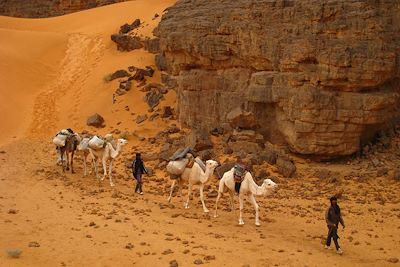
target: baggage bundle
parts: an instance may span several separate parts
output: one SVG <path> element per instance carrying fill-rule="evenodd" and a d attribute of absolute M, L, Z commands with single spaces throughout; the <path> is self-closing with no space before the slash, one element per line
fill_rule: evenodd
<path fill-rule="evenodd" d="M 184 171 L 186 167 L 190 160 L 185 158 L 183 159 L 171 161 L 167 164 L 166 168 L 168 173 L 174 175 L 181 175 Z"/>
<path fill-rule="evenodd" d="M 62 130 L 53 138 L 53 142 L 56 146 L 61 147 L 65 146 L 65 143 L 67 138 L 70 133 L 66 130 Z"/>
<path fill-rule="evenodd" d="M 100 149 L 104 147 L 106 142 L 102 139 L 97 136 L 93 136 L 89 141 L 88 144 L 90 148 L 95 150 Z"/>

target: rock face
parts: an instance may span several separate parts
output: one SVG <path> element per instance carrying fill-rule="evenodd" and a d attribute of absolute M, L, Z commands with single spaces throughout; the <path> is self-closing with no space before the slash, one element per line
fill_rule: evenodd
<path fill-rule="evenodd" d="M 335 0 L 331 1 L 307 0 L 302 1 L 284 0 L 271 1 L 267 0 L 181 0 L 169 9 L 154 33 L 159 38 L 160 54 L 155 57 L 160 69 L 166 70 L 172 79 L 177 80 L 178 116 L 180 121 L 190 127 L 212 129 L 228 122 L 227 115 L 231 113 L 229 118 L 254 117 L 264 137 L 274 143 L 286 143 L 294 152 L 331 157 L 351 154 L 358 150 L 361 144 L 371 139 L 376 132 L 398 117 L 400 65 L 400 28 L 396 22 L 400 15 L 400 6 L 394 1 Z M 243 114 L 235 112 L 239 107 Z"/>
<path fill-rule="evenodd" d="M 0 15 L 17 17 L 34 18 L 42 18 L 47 17 L 58 16 L 79 11 L 92 8 L 115 3 L 126 1 L 127 0 L 61 0 L 57 1 L 51 0 L 31 0 L 27 1 L 13 0 L 2 0 L 0 3 Z"/>

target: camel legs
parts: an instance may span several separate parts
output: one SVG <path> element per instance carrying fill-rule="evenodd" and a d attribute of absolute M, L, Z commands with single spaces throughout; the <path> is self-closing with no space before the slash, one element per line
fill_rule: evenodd
<path fill-rule="evenodd" d="M 84 172 L 84 176 L 87 176 L 87 155 L 84 151 L 83 154 L 83 158 Z"/>
<path fill-rule="evenodd" d="M 218 205 L 219 200 L 222 194 L 219 190 L 215 205 L 215 211 L 214 216 L 215 218 L 218 217 L 217 211 Z"/>
<path fill-rule="evenodd" d="M 222 195 L 224 191 L 224 181 L 221 179 L 219 183 L 218 192 L 218 193 L 215 205 L 215 212 L 214 216 L 215 218 L 218 217 L 217 213 L 217 209 L 219 200 Z"/>
<path fill-rule="evenodd" d="M 192 188 L 192 184 L 189 180 L 188 190 L 188 194 L 187 199 L 185 204 L 185 208 L 188 209 L 189 207 L 190 196 L 191 194 Z"/>
<path fill-rule="evenodd" d="M 171 189 L 170 190 L 170 194 L 168 198 L 168 202 L 171 202 L 171 200 L 173 192 L 176 182 L 177 179 L 174 179 L 172 182 Z"/>
<path fill-rule="evenodd" d="M 70 165 L 71 169 L 71 173 L 75 173 L 74 169 L 73 168 L 73 163 L 74 155 L 74 151 L 71 152 Z"/>
<path fill-rule="evenodd" d="M 109 170 L 109 174 L 110 186 L 115 186 L 115 185 L 112 180 L 112 170 L 113 160 L 110 160 Z"/>
<path fill-rule="evenodd" d="M 240 207 L 239 212 L 239 225 L 244 225 L 243 216 L 243 208 L 244 196 L 243 194 L 239 194 L 239 203 Z"/>
<path fill-rule="evenodd" d="M 230 197 L 231 211 L 234 211 L 234 199 L 233 192 L 229 190 L 228 189 Z"/>
<path fill-rule="evenodd" d="M 104 180 L 107 174 L 106 159 L 107 158 L 103 158 L 102 160 L 103 168 L 104 173 L 103 174 L 103 178 L 102 176 L 101 180 Z"/>
<path fill-rule="evenodd" d="M 203 194 L 204 185 L 202 182 L 200 185 L 200 198 L 202 203 L 203 209 L 204 212 L 207 213 L 210 211 L 206 208 L 204 200 L 204 192 Z"/>
<path fill-rule="evenodd" d="M 259 207 L 253 194 L 250 193 L 249 200 L 253 205 L 255 209 L 256 214 L 255 217 L 255 224 L 256 226 L 260 226 L 259 217 Z"/>

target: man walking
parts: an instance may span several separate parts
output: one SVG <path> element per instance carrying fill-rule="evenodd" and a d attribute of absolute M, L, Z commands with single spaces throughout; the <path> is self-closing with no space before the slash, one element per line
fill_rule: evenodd
<path fill-rule="evenodd" d="M 344 222 L 341 213 L 339 205 L 337 204 L 337 200 L 336 196 L 334 196 L 330 198 L 330 206 L 327 210 L 325 215 L 325 219 L 328 227 L 328 234 L 326 242 L 325 249 L 330 249 L 331 241 L 332 238 L 333 240 L 338 254 L 342 254 L 343 252 L 340 247 L 338 243 L 339 236 L 338 236 L 337 232 L 339 223 L 343 226 L 343 230 L 345 227 Z"/>
<path fill-rule="evenodd" d="M 146 168 L 145 167 L 142 158 L 141 160 L 141 155 L 140 153 L 136 153 L 136 157 L 132 164 L 132 172 L 137 182 L 135 190 L 136 193 L 143 194 L 142 187 L 143 182 L 142 179 L 142 174 L 146 174 L 148 173 Z"/>

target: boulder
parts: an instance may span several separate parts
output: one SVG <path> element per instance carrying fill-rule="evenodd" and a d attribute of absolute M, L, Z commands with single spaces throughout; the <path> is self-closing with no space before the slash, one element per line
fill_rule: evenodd
<path fill-rule="evenodd" d="M 226 117 L 227 120 L 230 124 L 232 128 L 253 129 L 257 126 L 257 122 L 253 112 L 243 111 L 239 106 L 228 113 Z"/>
<path fill-rule="evenodd" d="M 105 121 L 103 117 L 97 113 L 95 113 L 95 114 L 89 117 L 88 117 L 87 121 L 87 125 L 89 126 L 93 126 L 99 128 L 105 127 L 104 122 L 105 124 Z"/>
<path fill-rule="evenodd" d="M 232 169 L 236 163 L 234 162 L 227 162 L 225 163 L 224 163 L 219 166 L 215 169 L 215 173 L 219 179 L 221 179 L 224 173 Z"/>
<path fill-rule="evenodd" d="M 278 169 L 278 172 L 283 175 L 283 176 L 288 178 L 293 177 L 296 171 L 296 167 L 293 161 L 289 159 L 282 157 L 278 157 L 276 165 Z"/>
<path fill-rule="evenodd" d="M 211 149 L 213 148 L 213 144 L 210 138 L 210 136 L 208 132 L 204 130 L 194 130 L 187 136 L 186 141 L 186 146 L 190 147 L 194 149 L 194 151 L 200 151 L 204 150 Z"/>
<path fill-rule="evenodd" d="M 144 98 L 144 100 L 148 105 L 150 108 L 154 108 L 159 105 L 160 100 L 163 99 L 163 94 L 158 90 L 153 88 L 151 91 L 147 92 Z"/>
<path fill-rule="evenodd" d="M 163 118 L 168 118 L 172 116 L 173 116 L 173 111 L 171 107 L 170 106 L 166 106 L 162 108 L 161 118 L 162 117 Z"/>
<path fill-rule="evenodd" d="M 141 124 L 142 123 L 146 120 L 147 120 L 148 116 L 146 114 L 144 115 L 138 115 L 135 121 L 136 121 L 137 124 Z"/>
<path fill-rule="evenodd" d="M 131 75 L 125 70 L 121 70 L 123 69 L 119 70 L 118 70 L 111 74 L 110 78 L 109 80 L 111 81 L 118 78 L 128 77 Z"/>
<path fill-rule="evenodd" d="M 143 48 L 143 44 L 140 38 L 136 36 L 133 36 L 125 34 L 115 34 L 111 35 L 111 40 L 117 44 L 117 49 L 120 51 L 131 51 L 137 49 Z"/>

